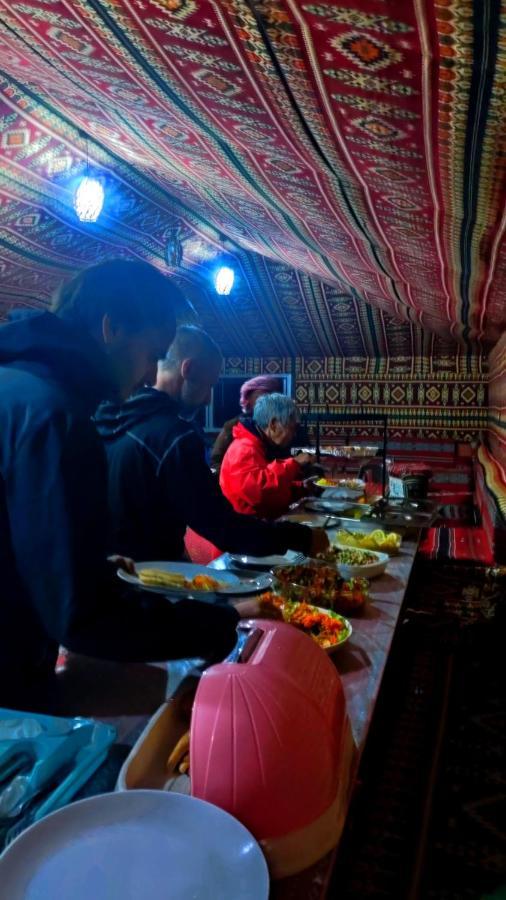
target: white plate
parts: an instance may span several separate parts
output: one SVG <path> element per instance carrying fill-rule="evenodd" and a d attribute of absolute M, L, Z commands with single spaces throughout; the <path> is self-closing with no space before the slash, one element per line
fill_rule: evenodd
<path fill-rule="evenodd" d="M 276 521 L 283 522 L 293 522 L 297 524 L 300 524 L 315 528 L 325 528 L 329 518 L 329 516 L 313 514 L 309 515 L 303 512 L 292 512 L 281 517 Z"/>
<path fill-rule="evenodd" d="M 155 586 L 143 585 L 139 578 L 120 569 L 118 571 L 118 577 L 135 587 L 161 594 L 176 597 L 186 597 L 190 595 L 199 599 L 211 599 L 217 595 L 239 595 L 267 589 L 271 582 L 268 576 L 263 576 L 253 579 L 242 579 L 232 572 L 224 570 L 219 572 L 208 567 L 195 564 L 180 562 L 154 561 L 136 563 L 136 570 L 149 569 L 157 569 L 167 572 L 179 573 L 190 580 L 197 575 L 206 575 L 223 583 L 219 590 L 213 591 L 200 591 L 194 588 L 182 589 L 164 586 Z"/>
<path fill-rule="evenodd" d="M 353 501 L 343 499 L 336 499 L 330 500 L 323 496 L 321 499 L 308 499 L 305 503 L 305 509 L 319 513 L 326 513 L 337 516 L 341 513 L 355 505 Z"/>
<path fill-rule="evenodd" d="M 22 833 L 0 857 L 0 894 L 6 900 L 150 900 L 263 900 L 268 897 L 269 881 L 266 863 L 258 845 L 246 828 L 230 815 L 217 807 L 192 797 L 163 791 L 136 790 L 131 792 L 104 794 L 74 803 L 48 816 Z"/>
<path fill-rule="evenodd" d="M 301 562 L 305 559 L 304 554 L 289 550 L 283 555 L 274 555 L 259 557 L 247 555 L 233 554 L 229 554 L 230 560 L 237 565 L 252 568 L 272 568 L 278 566 L 293 564 Z"/>

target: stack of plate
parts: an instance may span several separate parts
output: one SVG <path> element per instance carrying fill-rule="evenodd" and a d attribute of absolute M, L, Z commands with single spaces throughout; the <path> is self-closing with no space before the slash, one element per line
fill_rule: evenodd
<path fill-rule="evenodd" d="M 0 858 L 0 894 L 6 900 L 136 900 L 143 898 L 153 900 L 268 900 L 269 880 L 266 862 L 256 841 L 243 825 L 222 809 L 192 797 L 163 791 L 138 790 L 132 792 L 105 794 L 77 802 L 45 818 L 18 837 Z"/>

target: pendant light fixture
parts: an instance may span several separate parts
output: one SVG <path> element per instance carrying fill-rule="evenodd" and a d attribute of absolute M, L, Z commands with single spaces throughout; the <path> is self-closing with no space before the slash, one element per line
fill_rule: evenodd
<path fill-rule="evenodd" d="M 102 210 L 104 201 L 105 194 L 102 182 L 98 179 L 90 176 L 89 165 L 88 136 L 81 132 L 81 136 L 85 138 L 86 142 L 86 173 L 80 180 L 74 195 L 73 203 L 76 214 L 81 222 L 96 222 Z"/>
<path fill-rule="evenodd" d="M 231 267 L 223 265 L 219 267 L 215 275 L 214 283 L 216 292 L 220 295 L 229 295 L 233 287 L 235 276 L 235 272 Z"/>

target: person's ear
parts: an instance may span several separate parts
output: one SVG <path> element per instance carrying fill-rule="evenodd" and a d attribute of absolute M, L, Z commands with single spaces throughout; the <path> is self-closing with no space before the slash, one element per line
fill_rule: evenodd
<path fill-rule="evenodd" d="M 110 317 L 109 314 L 104 314 L 102 321 L 102 336 L 104 344 L 108 345 L 112 343 L 117 337 L 120 330 L 117 326 L 115 326 Z"/>
<path fill-rule="evenodd" d="M 194 373 L 195 366 L 194 365 L 194 360 L 190 358 L 182 360 L 180 371 L 181 375 L 184 380 L 191 380 Z"/>

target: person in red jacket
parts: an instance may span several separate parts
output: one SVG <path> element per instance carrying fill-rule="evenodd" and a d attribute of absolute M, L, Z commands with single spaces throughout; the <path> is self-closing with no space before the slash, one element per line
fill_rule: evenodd
<path fill-rule="evenodd" d="M 291 503 L 308 493 L 303 483 L 305 466 L 313 461 L 309 454 L 301 453 L 292 458 L 276 458 L 282 448 L 287 448 L 294 438 L 297 426 L 297 410 L 294 400 L 282 394 L 275 393 L 261 396 L 256 402 L 252 419 L 244 419 L 233 427 L 233 441 L 224 456 L 220 472 L 220 485 L 223 493 L 237 512 L 273 520 L 286 512 Z"/>

